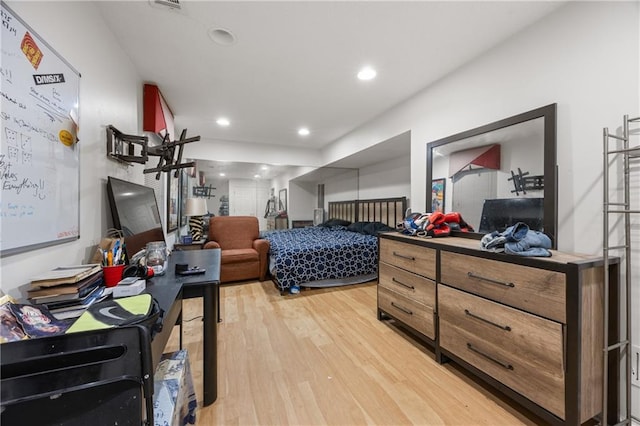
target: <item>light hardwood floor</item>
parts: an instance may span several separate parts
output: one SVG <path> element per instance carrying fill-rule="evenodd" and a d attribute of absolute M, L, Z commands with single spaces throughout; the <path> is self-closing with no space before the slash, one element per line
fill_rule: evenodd
<path fill-rule="evenodd" d="M 421 345 L 387 322 L 378 321 L 376 315 L 376 287 L 374 283 L 340 288 L 303 290 L 299 295 L 281 296 L 271 281 L 221 286 L 222 320 L 218 329 L 218 399 L 212 406 L 202 408 L 202 323 L 199 317 L 184 324 L 184 344 L 188 351 L 199 403 L 197 425 L 492 425 L 541 425 L 541 420 L 476 380 L 452 363 L 441 365 L 435 361 L 433 351 Z M 201 315 L 201 299 L 184 300 L 184 316 L 186 320 Z M 167 349 L 177 349 L 177 326 Z"/>

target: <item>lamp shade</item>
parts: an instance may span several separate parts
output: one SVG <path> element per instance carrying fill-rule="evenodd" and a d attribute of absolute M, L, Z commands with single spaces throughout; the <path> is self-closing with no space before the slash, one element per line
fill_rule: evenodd
<path fill-rule="evenodd" d="M 204 198 L 187 198 L 185 206 L 185 211 L 184 216 L 202 216 L 207 214 L 207 210 L 206 201 Z"/>

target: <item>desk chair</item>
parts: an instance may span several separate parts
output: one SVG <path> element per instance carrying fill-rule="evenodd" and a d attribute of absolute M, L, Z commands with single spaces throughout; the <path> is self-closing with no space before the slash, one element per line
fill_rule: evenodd
<path fill-rule="evenodd" d="M 3 344 L 0 355 L 1 368 L 0 375 L 0 424 L 5 425 L 83 425 L 96 424 L 141 425 L 153 424 L 153 373 L 149 335 L 143 326 L 129 326 L 33 339 Z"/>

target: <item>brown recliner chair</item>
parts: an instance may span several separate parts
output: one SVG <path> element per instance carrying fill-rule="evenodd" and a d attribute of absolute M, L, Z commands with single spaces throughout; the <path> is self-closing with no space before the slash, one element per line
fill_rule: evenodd
<path fill-rule="evenodd" d="M 258 218 L 251 216 L 215 216 L 210 218 L 208 234 L 208 239 L 203 249 L 221 248 L 221 266 L 220 277 L 221 283 L 253 279 L 257 278 L 261 281 L 265 280 L 268 268 L 268 261 L 269 241 L 259 238 L 259 227 Z"/>

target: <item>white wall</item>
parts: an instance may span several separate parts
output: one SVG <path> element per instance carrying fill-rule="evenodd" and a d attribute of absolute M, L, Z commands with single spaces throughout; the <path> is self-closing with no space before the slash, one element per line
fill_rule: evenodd
<path fill-rule="evenodd" d="M 387 139 L 410 128 L 412 141 L 411 154 L 411 207 L 415 212 L 425 209 L 426 143 L 519 113 L 552 103 L 558 103 L 559 231 L 559 249 L 567 251 L 601 253 L 602 156 L 601 139 L 603 126 L 616 126 L 624 113 L 634 114 L 639 112 L 638 51 L 638 2 L 570 2 L 553 14 L 434 84 L 409 100 L 341 139 L 323 152 L 325 162 L 335 161 L 339 155 L 354 154 L 348 148 Z"/>
<path fill-rule="evenodd" d="M 291 181 L 289 184 L 289 208 L 288 212 L 289 218 L 289 224 L 291 227 L 291 222 L 295 220 L 313 220 L 313 212 L 317 205 L 317 183 L 305 182 L 297 182 Z"/>
<path fill-rule="evenodd" d="M 409 198 L 411 194 L 411 171 L 410 167 L 411 161 L 410 157 L 406 156 L 392 159 L 365 167 L 359 168 L 359 182 L 358 199 L 370 199 L 401 196 L 405 196 Z"/>
<path fill-rule="evenodd" d="M 59 265 L 83 263 L 91 257 L 90 249 L 96 245 L 111 222 L 110 212 L 106 195 L 106 177 L 110 175 L 143 184 L 142 165 L 131 167 L 122 166 L 106 157 L 106 125 L 111 124 L 126 134 L 140 134 L 141 128 L 142 82 L 127 57 L 123 55 L 111 32 L 106 28 L 94 4 L 85 2 L 11 2 L 7 4 L 60 54 L 81 73 L 79 138 L 80 158 L 80 240 L 7 257 L 0 258 L 2 291 L 18 298 L 22 297 L 20 289 L 27 285 L 31 276 Z"/>

